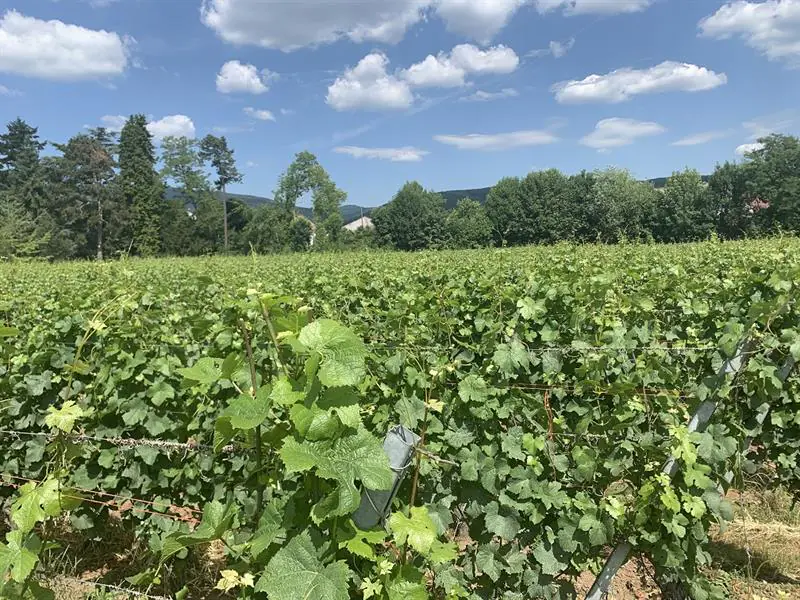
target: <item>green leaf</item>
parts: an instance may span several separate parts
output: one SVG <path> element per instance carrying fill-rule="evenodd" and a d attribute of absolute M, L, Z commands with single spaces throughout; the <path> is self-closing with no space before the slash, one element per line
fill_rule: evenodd
<path fill-rule="evenodd" d="M 192 382 L 203 385 L 210 385 L 222 379 L 222 361 L 216 358 L 202 357 L 191 368 L 182 368 L 177 370 L 184 378 Z"/>
<path fill-rule="evenodd" d="M 175 392 L 174 388 L 164 381 L 160 381 L 151 387 L 148 392 L 152 402 L 156 406 L 161 406 L 165 401 L 175 398 Z"/>
<path fill-rule="evenodd" d="M 258 389 L 255 398 L 247 393 L 241 395 L 234 399 L 223 413 L 222 416 L 229 419 L 231 427 L 240 430 L 250 430 L 254 429 L 263 423 L 269 415 L 271 386 L 267 385 Z"/>
<path fill-rule="evenodd" d="M 300 435 L 310 441 L 315 441 L 333 438 L 339 432 L 340 426 L 340 422 L 335 415 L 316 406 L 309 408 L 301 404 L 296 404 L 291 409 L 290 414 L 290 418 Z"/>
<path fill-rule="evenodd" d="M 12 522 L 24 533 L 31 531 L 37 523 L 43 522 L 49 518 L 57 516 L 64 510 L 69 510 L 77 506 L 75 500 L 63 498 L 62 493 L 66 493 L 68 489 L 62 488 L 58 479 L 47 479 L 42 484 L 28 483 L 20 487 L 20 495 L 12 505 L 11 518 Z M 72 495 L 76 495 L 73 491 Z"/>
<path fill-rule="evenodd" d="M 48 407 L 45 419 L 45 424 L 52 429 L 58 429 L 69 434 L 72 430 L 76 421 L 85 415 L 85 411 L 73 401 L 65 401 L 61 408 L 57 409 L 52 406 Z"/>
<path fill-rule="evenodd" d="M 362 423 L 360 415 L 360 399 L 356 393 L 350 388 L 345 387 L 327 388 L 317 402 L 318 406 L 323 409 L 331 411 L 337 415 L 344 426 L 349 428 L 356 429 L 360 427 Z"/>
<path fill-rule="evenodd" d="M 294 391 L 292 384 L 285 376 L 275 381 L 270 397 L 277 406 L 289 407 L 303 400 L 305 394 L 301 391 Z"/>
<path fill-rule="evenodd" d="M 459 382 L 458 390 L 459 396 L 463 402 L 467 403 L 474 402 L 480 404 L 486 401 L 488 397 L 488 387 L 484 379 L 474 374 L 471 374 Z"/>
<path fill-rule="evenodd" d="M 419 553 L 425 555 L 429 554 L 436 537 L 436 528 L 430 516 L 426 507 L 410 507 L 410 519 L 398 511 L 393 513 L 389 520 L 389 525 L 397 544 L 407 544 Z"/>
<path fill-rule="evenodd" d="M 498 345 L 492 359 L 495 365 L 497 365 L 504 374 L 509 375 L 513 375 L 519 370 L 527 370 L 530 364 L 529 355 L 524 345 L 519 339 L 515 338 L 508 344 L 502 343 Z"/>
<path fill-rule="evenodd" d="M 10 573 L 12 579 L 19 583 L 23 583 L 32 572 L 38 560 L 37 553 L 33 552 L 24 541 L 24 535 L 22 531 L 18 529 L 6 534 L 7 545 L 0 543 L 0 583 L 6 573 Z"/>
<path fill-rule="evenodd" d="M 321 362 L 318 375 L 322 384 L 329 387 L 348 386 L 358 385 L 366 373 L 365 367 L 366 349 L 360 338 L 347 328 L 333 320 L 325 319 L 320 319 L 309 324 L 302 329 L 298 337 L 299 340 L 310 352 L 320 354 Z"/>
<path fill-rule="evenodd" d="M 349 600 L 348 583 L 351 573 L 344 561 L 338 561 L 326 566 L 321 561 L 308 533 L 304 532 L 294 538 L 272 558 L 263 575 L 254 588 L 256 592 L 265 592 L 270 600 Z"/>
<path fill-rule="evenodd" d="M 203 509 L 203 516 L 200 524 L 194 532 L 188 534 L 177 532 L 169 535 L 164 541 L 161 551 L 161 559 L 162 563 L 185 548 L 222 538 L 230 526 L 235 516 L 235 506 L 231 503 L 224 505 L 217 501 L 213 501 L 206 504 Z"/>
<path fill-rule="evenodd" d="M 5 338 L 18 336 L 20 334 L 20 330 L 18 328 L 12 327 L 0 326 L 0 338 Z"/>
<path fill-rule="evenodd" d="M 433 564 L 436 565 L 443 564 L 448 562 L 455 561 L 458 557 L 458 548 L 455 543 L 451 542 L 444 543 L 436 540 L 431 547 L 430 553 L 428 557 Z"/>
<path fill-rule="evenodd" d="M 285 535 L 285 531 L 282 526 L 283 515 L 279 505 L 273 500 L 265 509 L 259 521 L 258 528 L 250 541 L 250 551 L 253 557 L 257 559 L 273 544 L 278 536 Z"/>
<path fill-rule="evenodd" d="M 35 600 L 55 600 L 55 594 L 50 590 L 40 585 L 35 579 L 32 579 L 27 582 L 28 589 Z"/>
<path fill-rule="evenodd" d="M 568 562 L 563 562 L 557 558 L 554 546 L 546 540 L 542 540 L 535 548 L 533 552 L 533 556 L 540 566 L 542 571 L 546 575 L 555 576 L 568 567 Z"/>
<path fill-rule="evenodd" d="M 331 510 L 330 516 L 337 515 L 342 516 L 352 513 L 360 504 L 360 495 L 354 481 L 360 480 L 366 488 L 374 490 L 390 490 L 394 481 L 394 476 L 380 440 L 365 430 L 361 429 L 337 439 L 314 442 L 287 439 L 280 451 L 280 455 L 287 469 L 287 473 L 302 472 L 314 469 L 320 478 L 336 480 L 340 485 L 335 493 L 337 502 L 335 507 L 325 506 Z"/>
<path fill-rule="evenodd" d="M 487 514 L 485 518 L 485 522 L 487 531 L 508 541 L 513 540 L 516 536 L 520 529 L 520 525 L 516 518 L 512 516 L 503 516 L 497 513 L 498 508 L 496 503 L 491 503 L 495 507 L 492 515 L 487 507 Z"/>
<path fill-rule="evenodd" d="M 429 598 L 425 585 L 421 583 L 409 581 L 405 579 L 401 579 L 390 582 L 387 592 L 388 591 L 389 600 L 428 600 Z"/>
<path fill-rule="evenodd" d="M 497 582 L 501 576 L 501 566 L 496 559 L 494 549 L 488 545 L 482 545 L 478 550 L 475 556 L 475 567 L 481 572 L 487 575 L 492 581 Z"/>

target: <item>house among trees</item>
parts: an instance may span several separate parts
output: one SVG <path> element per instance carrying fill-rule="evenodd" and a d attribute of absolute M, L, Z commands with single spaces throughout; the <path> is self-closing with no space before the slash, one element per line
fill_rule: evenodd
<path fill-rule="evenodd" d="M 374 229 L 374 225 L 372 219 L 367 216 L 361 216 L 360 218 L 345 225 L 344 224 L 344 229 L 354 232 L 360 229 Z"/>

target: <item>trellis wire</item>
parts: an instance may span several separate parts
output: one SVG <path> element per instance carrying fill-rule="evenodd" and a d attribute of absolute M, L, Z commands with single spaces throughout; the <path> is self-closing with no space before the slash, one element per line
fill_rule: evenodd
<path fill-rule="evenodd" d="M 112 437 L 108 438 L 92 436 L 85 434 L 73 434 L 66 437 L 71 441 L 80 443 L 91 441 L 113 445 L 122 448 L 150 447 L 163 450 L 168 453 L 177 452 L 189 452 L 214 451 L 213 447 L 195 442 L 188 442 L 184 443 L 157 439 Z M 30 437 L 54 438 L 56 434 L 45 432 L 29 432 L 14 430 L 0 429 L 0 435 L 19 438 L 23 436 Z M 228 454 L 235 453 L 239 448 L 232 443 L 221 448 L 218 452 Z"/>

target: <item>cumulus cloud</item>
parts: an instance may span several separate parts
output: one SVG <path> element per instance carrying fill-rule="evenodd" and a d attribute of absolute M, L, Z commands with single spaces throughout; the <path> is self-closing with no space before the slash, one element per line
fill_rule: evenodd
<path fill-rule="evenodd" d="M 237 45 L 248 44 L 287 51 L 334 42 L 341 39 L 349 39 L 357 42 L 370 41 L 386 43 L 397 43 L 404 37 L 408 29 L 428 16 L 438 15 L 449 30 L 487 44 L 508 22 L 516 11 L 531 0 L 297 0 L 269 2 L 266 8 L 264 0 L 203 0 L 200 20 L 224 40 Z"/>
<path fill-rule="evenodd" d="M 196 133 L 195 125 L 191 119 L 187 116 L 178 114 L 166 116 L 158 120 L 153 120 L 152 117 L 148 118 L 147 129 L 157 141 L 169 136 L 194 138 Z M 101 125 L 111 131 L 120 132 L 129 118 L 122 115 L 105 115 L 100 118 Z"/>
<path fill-rule="evenodd" d="M 440 143 L 456 147 L 461 150 L 484 151 L 497 151 L 530 146 L 551 144 L 559 140 L 552 132 L 537 130 L 523 130 L 506 133 L 494 134 L 441 135 L 437 135 L 433 138 Z"/>
<path fill-rule="evenodd" d="M 121 75 L 129 65 L 129 52 L 134 40 L 106 30 L 94 30 L 56 20 L 47 21 L 25 16 L 15 10 L 8 10 L 0 19 L 0 72 L 12 73 L 25 76 L 60 81 L 73 81 L 99 79 Z"/>
<path fill-rule="evenodd" d="M 437 10 L 439 14 L 444 20 L 448 29 L 455 32 L 487 44 L 509 21 L 513 15 L 528 0 L 440 0 Z"/>
<path fill-rule="evenodd" d="M 743 128 L 748 131 L 750 140 L 754 141 L 774 133 L 785 133 L 791 130 L 800 119 L 800 113 L 792 109 L 757 117 L 743 123 Z"/>
<path fill-rule="evenodd" d="M 535 0 L 537 8 L 540 13 L 545 13 L 559 9 L 563 9 L 564 14 L 568 16 L 587 14 L 609 15 L 638 12 L 644 10 L 653 4 L 654 0 Z"/>
<path fill-rule="evenodd" d="M 204 24 L 214 30 L 223 40 L 235 44 L 248 44 L 290 51 L 304 47 L 330 43 L 343 38 L 348 38 L 357 41 L 372 41 L 395 43 L 402 39 L 407 29 L 422 18 L 430 0 L 384 0 L 369 2 L 361 0 L 295 0 L 269 3 L 267 7 L 262 0 L 204 0 L 201 10 L 201 17 Z"/>
<path fill-rule="evenodd" d="M 361 158 L 385 160 L 393 162 L 420 162 L 424 156 L 429 154 L 429 152 L 413 147 L 389 148 L 368 148 L 352 146 L 344 146 L 334 148 L 334 152 L 349 155 L 355 158 Z"/>
<path fill-rule="evenodd" d="M 252 107 L 246 107 L 242 110 L 246 115 L 258 120 L 265 121 L 274 121 L 276 120 L 272 112 L 267 110 L 260 109 L 256 109 Z"/>
<path fill-rule="evenodd" d="M 421 87 L 459 87 L 465 85 L 467 76 L 471 74 L 507 74 L 515 71 L 519 64 L 519 58 L 513 49 L 500 45 L 483 50 L 471 44 L 463 44 L 454 47 L 450 53 L 440 52 L 437 56 L 429 55 L 422 62 L 414 64 L 400 72 L 400 77 L 414 86 Z"/>
<path fill-rule="evenodd" d="M 240 93 L 261 94 L 269 91 L 268 82 L 276 76 L 267 69 L 258 70 L 254 65 L 244 64 L 237 60 L 233 60 L 225 63 L 221 68 L 216 78 L 216 89 L 222 93 Z"/>
<path fill-rule="evenodd" d="M 373 52 L 362 59 L 355 67 L 347 69 L 328 89 L 326 103 L 338 111 L 362 109 L 367 110 L 393 110 L 406 109 L 413 104 L 414 98 L 408 83 L 387 72 L 389 60 L 383 53 Z"/>
<path fill-rule="evenodd" d="M 580 144 L 600 150 L 605 150 L 631 144 L 639 138 L 656 135 L 663 133 L 667 130 L 657 123 L 653 122 L 638 121 L 633 119 L 615 117 L 601 120 L 596 125 L 594 131 L 581 139 Z"/>
<path fill-rule="evenodd" d="M 705 144 L 717 139 L 723 138 L 729 135 L 731 131 L 708 131 L 687 136 L 676 141 L 671 144 L 673 146 L 692 146 Z"/>
<path fill-rule="evenodd" d="M 519 92 L 513 88 L 505 88 L 496 92 L 490 92 L 479 90 L 472 94 L 461 98 L 461 102 L 483 102 L 515 97 L 519 97 Z"/>
<path fill-rule="evenodd" d="M 603 75 L 593 74 L 582 80 L 575 80 L 557 83 L 552 88 L 559 103 L 575 103 L 596 102 L 617 103 L 625 101 L 636 95 L 677 91 L 690 92 L 707 91 L 727 83 L 727 76 L 693 64 L 666 61 L 647 69 L 622 68 Z"/>
<path fill-rule="evenodd" d="M 779 60 L 787 62 L 792 67 L 800 67 L 800 0 L 768 0 L 764 2 L 750 2 L 739 0 L 724 5 L 713 14 L 700 21 L 699 25 L 701 35 L 716 39 L 727 39 L 733 37 L 739 37 L 749 46 L 766 56 L 770 60 Z"/>
<path fill-rule="evenodd" d="M 760 143 L 747 143 L 740 145 L 735 149 L 735 153 L 740 156 L 744 156 L 750 153 L 763 149 L 764 145 Z"/>

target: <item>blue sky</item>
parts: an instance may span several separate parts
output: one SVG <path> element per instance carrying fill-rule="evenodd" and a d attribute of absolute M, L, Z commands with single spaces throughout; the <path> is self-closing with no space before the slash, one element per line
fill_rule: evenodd
<path fill-rule="evenodd" d="M 312 150 L 353 204 L 384 204 L 405 181 L 416 180 L 435 190 L 491 186 L 503 176 L 554 167 L 569 173 L 613 165 L 627 168 L 640 178 L 662 176 L 687 166 L 709 173 L 717 162 L 734 159 L 760 135 L 773 131 L 796 133 L 800 130 L 800 0 L 442 0 L 0 0 L 0 116 L 5 123 L 19 115 L 38 127 L 43 138 L 62 142 L 86 126 L 118 126 L 121 117 L 140 112 L 149 116 L 155 136 L 226 134 L 246 179 L 234 191 L 271 196 L 279 175 L 299 150 Z"/>

